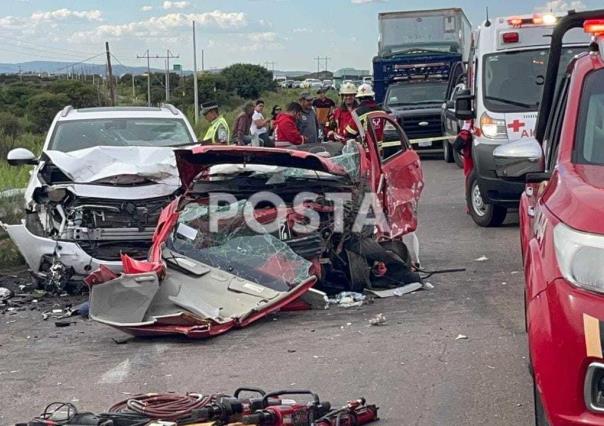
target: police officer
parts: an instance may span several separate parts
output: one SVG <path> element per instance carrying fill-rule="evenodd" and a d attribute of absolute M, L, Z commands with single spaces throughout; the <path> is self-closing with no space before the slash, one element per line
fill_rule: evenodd
<path fill-rule="evenodd" d="M 204 118 L 210 122 L 210 126 L 202 140 L 202 144 L 229 144 L 230 132 L 228 124 L 224 117 L 220 114 L 218 104 L 215 102 L 207 102 L 202 104 L 201 114 L 205 117 Z"/>

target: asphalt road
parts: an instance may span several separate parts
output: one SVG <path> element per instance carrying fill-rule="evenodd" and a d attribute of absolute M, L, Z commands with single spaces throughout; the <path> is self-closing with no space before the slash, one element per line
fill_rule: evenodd
<path fill-rule="evenodd" d="M 435 288 L 357 308 L 277 314 L 248 328 L 206 341 L 190 341 L 178 338 L 145 340 L 139 339 L 118 345 L 111 339 L 125 336 L 118 331 L 83 319 L 68 328 L 56 328 L 52 322 L 43 322 L 39 312 L 27 311 L 11 316 L 0 316 L 0 424 L 7 425 L 30 419 L 51 401 L 73 401 L 84 410 L 100 411 L 131 394 L 143 392 L 187 391 L 208 392 L 231 391 L 242 384 L 270 389 L 311 388 L 336 405 L 361 396 L 379 405 L 383 425 L 530 425 L 532 417 L 532 389 L 528 371 L 523 316 L 521 263 L 519 255 L 517 218 L 512 216 L 510 224 L 498 229 L 477 228 L 464 211 L 462 173 L 456 166 L 435 160 L 425 160 L 426 186 L 420 209 L 421 261 L 427 269 L 466 267 L 465 273 L 435 276 L 431 280 Z M 368 320 L 380 312 L 387 317 L 387 326 L 369 327 Z M 468 339 L 455 339 L 461 333 Z M 475 261 L 485 255 L 489 260 Z"/>

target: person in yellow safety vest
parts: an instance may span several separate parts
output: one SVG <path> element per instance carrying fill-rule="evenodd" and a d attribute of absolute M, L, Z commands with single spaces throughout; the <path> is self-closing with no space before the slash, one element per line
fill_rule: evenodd
<path fill-rule="evenodd" d="M 230 130 L 227 122 L 224 117 L 220 114 L 218 104 L 213 102 L 202 103 L 202 108 L 201 113 L 204 117 L 204 118 L 210 122 L 210 126 L 202 140 L 202 144 L 229 144 L 230 138 Z"/>

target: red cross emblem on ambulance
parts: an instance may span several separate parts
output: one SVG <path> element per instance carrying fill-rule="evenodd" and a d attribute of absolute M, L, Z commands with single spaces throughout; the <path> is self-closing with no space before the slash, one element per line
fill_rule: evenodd
<path fill-rule="evenodd" d="M 507 125 L 507 127 L 516 133 L 520 131 L 522 128 L 526 126 L 526 123 L 519 121 L 521 120 L 516 119 L 511 123 Z"/>

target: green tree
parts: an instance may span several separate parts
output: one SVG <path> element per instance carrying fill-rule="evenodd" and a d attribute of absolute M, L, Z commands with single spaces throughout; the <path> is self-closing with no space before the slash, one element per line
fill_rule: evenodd
<path fill-rule="evenodd" d="M 251 99 L 259 97 L 261 92 L 275 89 L 272 73 L 265 68 L 257 65 L 247 64 L 234 64 L 222 70 L 220 74 L 226 79 L 228 90 L 236 93 L 240 96 L 247 99 Z"/>
<path fill-rule="evenodd" d="M 41 133 L 45 132 L 48 128 L 57 112 L 70 103 L 70 98 L 64 94 L 40 93 L 30 98 L 27 109 L 28 111 L 28 117 L 32 124 L 34 130 Z"/>
<path fill-rule="evenodd" d="M 91 84 L 76 80 L 56 80 L 49 85 L 49 92 L 56 94 L 65 94 L 68 98 L 68 104 L 73 106 L 75 108 L 83 108 L 88 107 L 101 106 L 106 104 L 106 98 L 103 92 L 99 92 L 96 87 Z"/>

